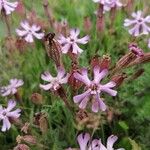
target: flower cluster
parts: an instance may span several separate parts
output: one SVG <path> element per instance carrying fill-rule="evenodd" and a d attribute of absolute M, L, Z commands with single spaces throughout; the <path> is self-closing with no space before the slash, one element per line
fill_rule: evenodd
<path fill-rule="evenodd" d="M 107 55 L 105 55 L 99 59 L 98 53 L 93 53 L 94 56 L 90 63 L 89 68 L 93 68 L 89 76 L 87 68 L 80 68 L 78 57 L 83 51 L 83 49 L 79 47 L 79 43 L 84 45 L 88 43 L 90 39 L 89 35 L 79 38 L 80 31 L 78 28 L 72 29 L 69 28 L 69 23 L 65 21 L 58 23 L 53 17 L 51 12 L 48 7 L 48 0 L 45 0 L 43 4 L 45 12 L 49 20 L 51 26 L 50 30 L 54 30 L 56 33 L 57 39 L 54 38 L 55 33 L 49 33 L 45 35 L 45 31 L 49 30 L 46 23 L 38 21 L 33 12 L 29 15 L 25 13 L 26 16 L 28 16 L 25 20 L 20 22 L 20 27 L 15 30 L 19 38 L 16 36 L 10 45 L 15 45 L 14 48 L 18 44 L 20 47 L 25 44 L 29 46 L 32 46 L 26 42 L 33 43 L 36 38 L 42 41 L 41 45 L 45 47 L 48 57 L 53 60 L 57 69 L 57 75 L 53 76 L 50 72 L 45 72 L 41 74 L 42 84 L 38 84 L 40 88 L 46 91 L 50 91 L 61 98 L 65 102 L 65 106 L 71 111 L 71 115 L 76 119 L 76 128 L 78 129 L 83 125 L 82 129 L 86 127 L 94 131 L 99 128 L 103 121 L 111 122 L 115 116 L 114 108 L 107 108 L 104 97 L 107 94 L 113 97 L 117 95 L 116 87 L 122 84 L 122 83 L 126 77 L 123 70 L 133 64 L 140 60 L 142 63 L 150 60 L 150 56 L 144 60 L 145 54 L 141 48 L 135 43 L 129 43 L 129 52 L 118 60 L 115 65 L 110 66 L 111 58 Z M 116 30 L 112 30 L 114 26 L 114 21 L 117 8 L 123 7 L 121 0 L 94 0 L 92 1 L 99 4 L 97 14 L 96 27 L 95 31 L 92 27 L 92 31 L 104 32 L 105 23 L 107 23 L 104 12 L 112 12 L 109 16 L 111 18 L 106 27 L 110 27 L 110 32 L 104 33 L 100 38 L 101 41 L 108 42 L 106 35 L 116 35 Z M 150 32 L 150 15 L 144 17 L 144 12 L 140 11 L 131 13 L 132 19 L 124 19 L 124 26 L 129 28 L 129 33 L 133 36 L 148 35 Z M 113 135 L 109 136 L 105 145 L 101 139 L 94 139 L 87 133 L 80 133 L 77 138 L 80 150 L 114 150 L 114 145 L 118 138 L 117 136 Z M 11 128 L 12 121 L 17 121 L 21 114 L 21 109 L 16 108 L 16 101 L 11 99 L 8 103 L 6 107 L 0 105 L 0 120 L 2 123 L 1 131 L 5 132 Z M 0 0 L 0 10 L 4 15 L 4 19 L 7 26 L 9 39 L 13 39 L 10 33 L 11 28 L 9 20 L 6 15 L 10 14 L 17 8 L 23 8 L 23 1 L 19 2 L 20 6 L 18 6 L 18 2 L 10 2 L 7 0 Z M 0 92 L 3 97 L 13 95 L 16 99 L 20 96 L 18 90 L 24 83 L 24 81 L 19 79 L 13 78 L 15 79 L 10 79 L 9 84 L 0 88 Z M 43 135 L 48 131 L 48 122 L 47 115 L 41 111 L 34 114 L 32 127 L 37 126 Z M 18 145 L 15 149 L 28 149 L 27 145 L 21 142 L 21 140 L 26 143 L 36 144 L 36 137 L 29 135 L 18 136 Z M 42 105 L 44 98 L 40 92 L 38 93 L 31 93 L 31 101 L 35 104 Z M 66 74 L 65 68 L 65 64 L 63 61 L 62 53 L 71 56 L 71 67 Z M 92 23 L 89 16 L 87 16 L 85 24 L 88 30 L 84 29 L 84 30 L 89 32 L 92 26 Z M 70 85 L 69 89 L 73 88 L 68 95 L 63 85 L 68 83 Z M 27 123 L 21 130 L 27 135 L 29 124 Z M 141 71 L 133 75 L 132 79 L 142 74 L 144 69 L 139 70 Z M 106 82 L 105 78 L 108 74 L 110 67 L 109 80 L 110 81 Z M 99 35 L 95 34 L 95 38 L 93 41 L 98 41 Z M 101 115 L 96 113 L 100 111 L 107 111 Z M 74 105 L 70 105 L 69 98 L 75 103 Z M 35 146 L 47 147 L 41 143 Z M 74 108 L 76 103 L 79 108 L 75 110 Z M 148 41 L 148 46 L 150 49 L 150 38 Z M 89 114 L 88 106 L 92 110 Z M 120 148 L 116 150 L 124 150 L 124 148 Z M 71 147 L 66 150 L 73 150 Z M 104 48 L 109 47 L 104 44 Z M 97 44 L 95 44 L 95 48 L 97 48 Z M 103 119 L 105 115 L 107 119 Z M 35 43 L 31 45 L 35 46 Z M 20 103 L 21 106 L 24 103 Z M 85 123 L 88 126 L 84 126 Z M 19 45 L 19 40 L 21 44 Z"/>
<path fill-rule="evenodd" d="M 117 141 L 118 137 L 113 135 L 109 136 L 107 140 L 107 144 L 106 146 L 102 144 L 101 139 L 95 139 L 91 141 L 91 139 L 90 134 L 86 133 L 85 134 L 81 133 L 82 134 L 78 135 L 77 140 L 80 147 L 80 150 L 114 150 L 113 146 L 116 141 Z M 124 150 L 124 148 L 118 148 L 120 149 L 115 149 L 118 150 Z M 73 150 L 72 148 L 68 148 L 67 150 Z"/>
<path fill-rule="evenodd" d="M 11 125 L 10 120 L 13 119 L 19 118 L 21 114 L 20 115 L 21 110 L 20 109 L 12 110 L 15 108 L 16 104 L 17 103 L 13 100 L 9 100 L 7 108 L 3 108 L 0 104 L 0 121 L 3 121 L 3 125 L 1 131 L 5 132 L 5 131 L 10 129 Z"/>

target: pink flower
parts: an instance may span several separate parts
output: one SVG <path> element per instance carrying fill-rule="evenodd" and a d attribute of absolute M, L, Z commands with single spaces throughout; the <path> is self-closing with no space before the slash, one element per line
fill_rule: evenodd
<path fill-rule="evenodd" d="M 150 28 L 148 24 L 150 23 L 150 16 L 144 17 L 143 18 L 143 13 L 142 11 L 138 11 L 133 13 L 132 14 L 133 19 L 125 19 L 124 22 L 124 26 L 127 27 L 128 27 L 128 26 L 132 28 L 130 30 L 129 28 L 129 33 L 134 36 L 140 36 L 138 35 L 147 34 L 145 35 L 149 34 L 150 30 Z"/>
<path fill-rule="evenodd" d="M 148 41 L 148 46 L 150 49 L 150 38 Z"/>
<path fill-rule="evenodd" d="M 103 5 L 104 13 L 106 12 L 104 11 L 109 11 L 113 8 L 118 7 L 119 8 L 123 6 L 123 4 L 119 1 L 121 0 L 93 0 L 94 2 L 99 3 Z"/>
<path fill-rule="evenodd" d="M 15 78 L 16 79 L 12 79 L 9 81 L 9 85 L 2 87 L 1 88 L 1 94 L 2 96 L 15 95 L 13 94 L 17 93 L 17 88 L 18 88 L 24 84 L 23 80 L 19 80 Z"/>
<path fill-rule="evenodd" d="M 67 37 L 65 37 L 62 35 L 59 36 L 58 41 L 62 46 L 62 53 L 66 53 L 65 54 L 69 52 L 70 51 L 75 54 L 78 54 L 83 52 L 84 51 L 80 48 L 79 47 L 77 44 L 84 44 L 88 43 L 89 39 L 89 36 L 86 36 L 82 38 L 78 38 L 78 36 L 80 32 L 80 30 L 78 29 L 73 29 L 70 31 L 70 35 Z"/>
<path fill-rule="evenodd" d="M 92 140 L 89 134 L 87 133 L 83 134 L 82 132 L 79 136 L 78 134 L 77 140 L 79 144 L 80 148 L 79 150 L 114 150 L 113 146 L 116 141 L 118 138 L 117 136 L 111 135 L 109 138 L 108 136 L 107 143 L 107 147 L 105 147 L 102 143 L 100 138 L 99 140 L 97 139 Z M 118 149 L 115 150 L 125 150 L 122 148 Z M 68 148 L 70 149 L 66 149 L 69 150 L 73 150 L 72 148 Z"/>
<path fill-rule="evenodd" d="M 6 15 L 12 14 L 10 13 L 13 12 L 17 6 L 18 4 L 18 2 L 10 2 L 7 0 L 0 0 L 0 10 L 1 12 L 4 8 Z"/>
<path fill-rule="evenodd" d="M 16 33 L 20 36 L 24 38 L 27 42 L 31 43 L 35 40 L 32 38 L 36 37 L 38 39 L 42 39 L 44 37 L 44 33 L 40 31 L 41 29 L 41 27 L 35 24 L 31 25 L 28 23 L 30 22 L 24 21 L 20 23 L 22 29 L 16 29 Z"/>
<path fill-rule="evenodd" d="M 92 96 L 92 111 L 94 112 L 98 112 L 99 109 L 103 111 L 107 110 L 106 109 L 106 106 L 102 99 L 99 95 L 103 92 L 105 92 L 112 96 L 116 96 L 117 93 L 118 92 L 112 89 L 111 88 L 115 87 L 116 83 L 112 81 L 111 81 L 106 84 L 101 84 L 100 82 L 107 74 L 107 69 L 101 70 L 100 70 L 99 66 L 95 66 L 93 70 L 94 75 L 94 79 L 91 81 L 88 76 L 87 71 L 87 69 L 83 69 L 81 73 L 81 74 L 76 72 L 75 74 L 74 72 L 74 77 L 78 80 L 82 82 L 86 85 L 86 91 L 83 93 L 79 95 L 73 97 L 73 99 L 75 103 L 79 103 L 79 107 L 82 109 L 85 109 L 87 105 L 87 103 L 90 99 L 90 96 Z"/>
<path fill-rule="evenodd" d="M 123 4 L 119 1 L 121 0 L 106 0 L 106 2 L 104 6 L 104 11 L 110 11 L 111 9 L 116 7 L 117 8 L 118 7 L 119 8 L 123 6 Z"/>
<path fill-rule="evenodd" d="M 101 150 L 100 147 L 100 143 L 101 145 L 100 140 L 94 139 L 90 144 L 90 134 L 86 133 L 85 134 L 81 133 L 82 134 L 78 135 L 77 140 L 80 147 L 80 150 Z M 66 149 L 69 150 L 74 150 L 72 148 L 68 148 L 70 149 Z"/>
<path fill-rule="evenodd" d="M 49 83 L 45 85 L 41 84 L 40 83 L 40 88 L 44 89 L 45 90 L 54 90 L 54 91 L 58 89 L 59 87 L 60 89 L 60 85 L 63 84 L 67 83 L 68 82 L 69 74 L 65 75 L 65 71 L 64 69 L 59 67 L 58 69 L 58 73 L 56 77 L 52 77 L 52 76 L 49 72 L 45 72 L 45 73 L 41 75 L 41 77 L 44 81 L 49 82 Z"/>
<path fill-rule="evenodd" d="M 19 109 L 15 109 L 17 110 L 12 111 L 16 105 L 16 102 L 13 100 L 9 100 L 7 108 L 3 108 L 0 104 L 0 121 L 3 121 L 3 125 L 1 131 L 5 132 L 5 131 L 10 129 L 11 125 L 10 121 L 8 120 L 11 118 L 20 118 L 18 117 L 22 114 L 20 114 L 21 110 Z"/>
<path fill-rule="evenodd" d="M 112 135 L 108 137 L 107 142 L 107 146 L 105 147 L 101 142 L 100 146 L 100 150 L 114 150 L 113 146 L 116 141 L 117 141 L 118 137 L 113 135 Z M 120 149 L 115 149 L 118 150 L 124 150 L 124 148 L 118 148 Z"/>

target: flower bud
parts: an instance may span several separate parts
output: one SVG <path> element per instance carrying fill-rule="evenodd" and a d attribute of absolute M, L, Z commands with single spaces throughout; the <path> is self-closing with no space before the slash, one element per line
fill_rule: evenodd
<path fill-rule="evenodd" d="M 43 102 L 43 98 L 41 94 L 37 93 L 33 93 L 31 96 L 31 99 L 34 104 L 41 105 Z"/>
<path fill-rule="evenodd" d="M 21 129 L 21 131 L 25 133 L 26 134 L 27 134 L 29 129 L 30 123 L 26 122 Z"/>
<path fill-rule="evenodd" d="M 131 76 L 130 80 L 134 80 L 141 76 L 144 72 L 145 70 L 142 68 L 138 70 Z"/>
<path fill-rule="evenodd" d="M 37 141 L 35 137 L 31 135 L 26 135 L 22 137 L 22 140 L 27 143 L 34 145 L 38 142 Z"/>
<path fill-rule="evenodd" d="M 77 89 L 81 87 L 82 83 L 74 77 L 74 73 L 79 71 L 79 67 L 77 63 L 76 62 L 72 62 L 72 66 L 71 70 L 69 74 L 70 74 L 70 77 L 68 78 L 68 82 L 71 87 L 72 87 L 74 92 L 76 92 Z"/>
<path fill-rule="evenodd" d="M 47 132 L 48 128 L 48 121 L 46 115 L 46 114 L 39 112 L 41 113 L 36 113 L 35 116 L 35 121 L 34 121 L 36 125 L 38 125 L 40 129 L 43 134 Z"/>
<path fill-rule="evenodd" d="M 18 4 L 15 10 L 16 10 L 17 14 L 18 14 L 23 17 L 25 17 L 26 12 L 25 7 L 22 0 L 20 0 L 18 3 Z"/>
<path fill-rule="evenodd" d="M 25 144 L 18 144 L 17 146 L 12 149 L 14 150 L 30 150 L 30 148 Z"/>
<path fill-rule="evenodd" d="M 96 114 L 86 112 L 86 111 L 81 109 L 76 113 L 76 117 L 77 127 L 80 131 L 83 127 L 86 127 L 92 129 L 97 129 L 100 124 L 100 116 Z"/>
<path fill-rule="evenodd" d="M 90 31 L 92 27 L 92 23 L 90 19 L 90 17 L 86 16 L 88 17 L 84 17 L 84 29 L 86 32 L 90 32 Z"/>
<path fill-rule="evenodd" d="M 127 67 L 130 67 L 136 65 L 150 62 L 150 52 L 146 53 L 145 52 L 143 57 L 139 57 L 132 62 L 127 65 Z"/>
<path fill-rule="evenodd" d="M 24 52 L 26 48 L 27 44 L 25 40 L 21 38 L 18 38 L 15 43 L 16 48 L 18 49 L 20 53 Z"/>
<path fill-rule="evenodd" d="M 102 70 L 105 69 L 109 69 L 110 63 L 111 63 L 111 59 L 109 55 L 103 55 L 103 57 L 101 61 L 100 67 Z"/>
<path fill-rule="evenodd" d="M 144 56 L 144 53 L 142 49 L 138 47 L 139 46 L 135 43 L 130 43 L 129 46 L 129 50 L 133 53 L 138 57 L 140 57 Z"/>
<path fill-rule="evenodd" d="M 16 50 L 15 42 L 16 42 L 15 38 L 11 37 L 7 37 L 5 40 L 5 44 L 4 44 L 6 48 L 9 52 L 14 52 L 14 50 Z"/>
<path fill-rule="evenodd" d="M 137 57 L 134 53 L 130 52 L 128 53 L 119 59 L 119 62 L 118 60 L 115 67 L 112 71 L 112 74 L 115 74 L 116 72 L 120 72 L 122 68 L 123 69 L 127 67 L 129 66 L 127 65 L 131 65 L 129 64 L 135 61 Z"/>
<path fill-rule="evenodd" d="M 92 68 L 94 68 L 96 66 L 100 66 L 101 62 L 100 56 L 96 55 L 90 60 L 91 69 Z"/>
<path fill-rule="evenodd" d="M 48 121 L 45 115 L 44 115 L 40 117 L 39 121 L 39 125 L 40 129 L 43 134 L 47 133 L 48 129 Z"/>
<path fill-rule="evenodd" d="M 128 76 L 124 73 L 120 74 L 118 74 L 113 76 L 111 79 L 112 82 L 113 80 L 116 84 L 115 88 L 116 87 L 119 87 L 127 77 Z"/>

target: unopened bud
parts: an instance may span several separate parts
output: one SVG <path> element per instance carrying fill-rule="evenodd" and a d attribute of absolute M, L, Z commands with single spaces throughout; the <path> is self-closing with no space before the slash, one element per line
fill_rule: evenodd
<path fill-rule="evenodd" d="M 40 112 L 40 113 L 35 114 L 35 124 L 38 125 L 42 133 L 46 133 L 48 129 L 48 121 L 46 115 L 46 114 Z"/>
<path fill-rule="evenodd" d="M 25 51 L 27 44 L 25 40 L 21 38 L 18 38 L 16 41 L 15 45 L 17 49 L 18 49 L 20 53 L 23 53 Z"/>
<path fill-rule="evenodd" d="M 43 98 L 41 94 L 37 93 L 33 93 L 31 96 L 31 99 L 34 104 L 41 105 L 43 102 Z"/>
<path fill-rule="evenodd" d="M 100 56 L 96 55 L 90 60 L 91 69 L 92 68 L 94 68 L 96 66 L 100 66 L 101 62 Z"/>
<path fill-rule="evenodd" d="M 141 76 L 144 72 L 144 69 L 142 68 L 138 70 L 131 76 L 130 80 L 134 80 Z"/>
<path fill-rule="evenodd" d="M 130 45 L 129 43 L 129 50 L 133 53 L 138 57 L 140 57 L 144 56 L 144 53 L 142 49 L 138 47 L 139 46 L 135 43 L 131 43 Z"/>
<path fill-rule="evenodd" d="M 16 137 L 16 140 L 18 144 L 22 142 L 23 137 L 19 135 Z"/>
<path fill-rule="evenodd" d="M 25 133 L 26 135 L 28 132 L 28 131 L 30 123 L 26 122 L 21 129 L 21 131 Z"/>
<path fill-rule="evenodd" d="M 110 63 L 111 63 L 111 59 L 109 55 L 103 55 L 103 57 L 101 61 L 100 67 L 102 70 L 105 69 L 109 69 Z"/>
<path fill-rule="evenodd" d="M 34 145 L 38 142 L 37 141 L 35 137 L 31 135 L 26 135 L 22 137 L 22 140 L 27 143 Z"/>
<path fill-rule="evenodd" d="M 18 144 L 17 146 L 12 149 L 14 150 L 30 150 L 30 148 L 25 144 Z"/>
<path fill-rule="evenodd" d="M 128 53 L 119 59 L 119 60 L 116 64 L 115 68 L 112 70 L 112 74 L 116 74 L 114 73 L 119 72 L 123 69 L 127 67 L 128 67 L 129 64 L 133 62 L 134 62 L 134 59 L 135 61 L 137 57 L 134 53 L 130 52 Z"/>
<path fill-rule="evenodd" d="M 45 115 L 44 115 L 40 117 L 39 121 L 39 125 L 40 129 L 43 134 L 47 133 L 48 129 L 48 121 Z"/>
<path fill-rule="evenodd" d="M 119 87 L 123 82 L 125 79 L 126 77 L 127 79 L 127 75 L 124 73 L 120 74 L 118 74 L 113 76 L 111 79 L 112 82 L 113 80 L 116 84 L 116 86 L 114 87 Z"/>
<path fill-rule="evenodd" d="M 92 23 L 91 22 L 90 17 L 84 17 L 84 29 L 87 33 L 88 32 L 90 31 L 92 27 Z"/>
<path fill-rule="evenodd" d="M 15 49 L 16 51 L 16 46 L 15 45 L 16 39 L 12 37 L 7 37 L 5 40 L 5 45 L 6 49 L 10 52 L 14 52 Z"/>
<path fill-rule="evenodd" d="M 145 52 L 143 57 L 139 57 L 133 61 L 134 62 L 129 63 L 127 67 L 130 67 L 136 65 L 145 63 L 149 63 L 150 61 L 150 52 L 146 53 Z"/>
<path fill-rule="evenodd" d="M 114 116 L 114 112 L 111 110 L 107 110 L 107 118 L 108 122 L 112 122 Z"/>
<path fill-rule="evenodd" d="M 26 12 L 25 7 L 22 0 L 20 0 L 18 3 L 18 4 L 15 10 L 16 10 L 17 14 L 18 14 L 23 17 L 25 17 Z"/>

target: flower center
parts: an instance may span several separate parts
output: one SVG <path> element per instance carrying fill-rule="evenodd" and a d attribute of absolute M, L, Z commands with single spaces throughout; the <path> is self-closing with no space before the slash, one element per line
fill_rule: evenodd
<path fill-rule="evenodd" d="M 100 92 L 99 89 L 99 87 L 95 84 L 91 84 L 90 89 L 92 90 L 91 93 L 91 94 L 95 94 Z"/>
<path fill-rule="evenodd" d="M 2 114 L 3 116 L 7 116 L 5 115 L 7 114 L 5 110 Z"/>
<path fill-rule="evenodd" d="M 75 40 L 71 38 L 70 41 L 71 42 L 73 43 Z"/>
<path fill-rule="evenodd" d="M 139 21 L 137 22 L 142 23 L 143 21 L 143 19 L 141 18 L 137 20 Z"/>

